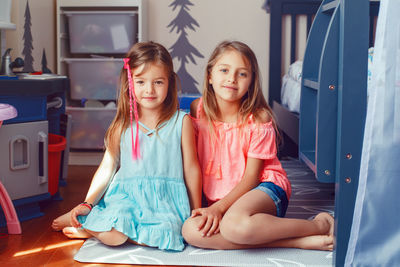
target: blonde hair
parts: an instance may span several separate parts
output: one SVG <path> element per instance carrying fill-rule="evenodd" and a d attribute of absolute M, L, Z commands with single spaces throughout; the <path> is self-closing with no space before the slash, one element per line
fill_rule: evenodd
<path fill-rule="evenodd" d="M 217 120 L 220 114 L 220 111 L 218 107 L 214 90 L 212 86 L 209 82 L 209 79 L 212 69 L 221 56 L 225 52 L 234 50 L 240 53 L 244 57 L 251 68 L 252 79 L 247 92 L 242 98 L 239 110 L 239 121 L 240 125 L 244 124 L 252 113 L 256 121 L 262 121 L 262 112 L 267 112 L 268 115 L 277 133 L 278 133 L 275 119 L 272 111 L 265 99 L 262 92 L 258 63 L 254 52 L 244 43 L 237 41 L 224 41 L 218 45 L 212 53 L 208 62 L 205 74 L 203 86 L 203 108 L 205 117 L 209 123 Z"/>
<path fill-rule="evenodd" d="M 178 95 L 178 85 L 179 81 L 177 76 L 173 69 L 173 62 L 169 53 L 165 47 L 155 42 L 143 42 L 141 43 L 136 43 L 125 56 L 130 59 L 129 66 L 131 70 L 145 64 L 145 69 L 151 64 L 159 64 L 163 65 L 168 77 L 168 92 L 163 104 L 163 111 L 158 121 L 157 126 L 171 118 L 179 108 Z M 121 134 L 129 127 L 130 123 L 129 90 L 128 78 L 126 69 L 122 68 L 120 75 L 120 87 L 117 105 L 117 112 L 105 135 L 105 147 L 107 148 L 114 159 L 118 159 Z"/>

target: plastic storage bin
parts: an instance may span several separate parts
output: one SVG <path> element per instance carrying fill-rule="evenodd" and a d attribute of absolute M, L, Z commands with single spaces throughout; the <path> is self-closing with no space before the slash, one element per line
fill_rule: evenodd
<path fill-rule="evenodd" d="M 91 108 L 71 107 L 67 107 L 66 112 L 71 115 L 72 119 L 71 131 L 70 140 L 70 148 L 79 149 L 104 149 L 104 139 L 106 131 L 115 116 L 116 112 L 116 108 Z"/>
<path fill-rule="evenodd" d="M 134 11 L 66 11 L 63 13 L 67 16 L 69 25 L 70 53 L 94 53 L 98 54 L 111 53 L 126 53 L 132 45 L 136 42 L 137 37 L 137 26 L 138 22 L 137 15 Z"/>
<path fill-rule="evenodd" d="M 11 19 L 11 7 L 12 1 L 10 0 L 5 0 L 1 1 L 2 8 L 0 10 L 0 22 L 1 20 L 3 24 L 10 24 L 11 22 L 10 17 Z"/>
<path fill-rule="evenodd" d="M 60 174 L 61 158 L 62 152 L 66 147 L 66 139 L 62 136 L 53 134 L 49 134 L 48 137 L 48 189 L 51 196 L 55 195 L 58 191 L 59 180 Z"/>
<path fill-rule="evenodd" d="M 72 58 L 63 60 L 68 64 L 68 72 L 70 80 L 70 95 L 71 99 L 79 100 L 83 98 L 101 100 L 116 100 L 116 95 L 119 85 L 119 75 L 123 66 L 123 60 L 115 58 Z"/>

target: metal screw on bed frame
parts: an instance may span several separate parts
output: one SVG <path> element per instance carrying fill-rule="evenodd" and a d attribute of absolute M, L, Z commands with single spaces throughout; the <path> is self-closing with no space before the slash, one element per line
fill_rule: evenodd
<path fill-rule="evenodd" d="M 329 90 L 334 90 L 335 88 L 335 86 L 333 85 L 329 85 Z"/>
<path fill-rule="evenodd" d="M 346 154 L 346 159 L 350 160 L 352 158 L 352 154 L 351 153 L 347 153 L 349 154 Z"/>
<path fill-rule="evenodd" d="M 346 177 L 345 180 L 346 183 L 351 183 L 351 178 L 350 177 Z"/>
<path fill-rule="evenodd" d="M 331 174 L 329 170 L 326 170 L 324 171 L 325 175 L 329 176 Z"/>

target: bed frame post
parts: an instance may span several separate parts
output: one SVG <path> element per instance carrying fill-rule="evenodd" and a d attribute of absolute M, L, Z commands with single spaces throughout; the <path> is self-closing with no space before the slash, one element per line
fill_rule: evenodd
<path fill-rule="evenodd" d="M 269 56 L 269 105 L 272 107 L 274 101 L 280 103 L 281 95 L 280 97 L 281 77 L 281 71 L 282 65 L 281 61 L 282 55 L 281 56 L 282 38 L 282 5 L 281 0 L 272 0 L 275 2 L 270 4 L 270 51 L 279 51 L 279 53 L 270 53 Z"/>
<path fill-rule="evenodd" d="M 366 112 L 367 92 L 367 58 L 369 39 L 369 0 L 342 0 L 340 11 L 339 64 L 338 118 L 336 165 L 336 183 L 335 206 L 336 232 L 336 245 L 334 257 L 334 262 L 335 266 L 344 266 L 353 217 L 355 200 L 357 193 L 363 140 Z"/>

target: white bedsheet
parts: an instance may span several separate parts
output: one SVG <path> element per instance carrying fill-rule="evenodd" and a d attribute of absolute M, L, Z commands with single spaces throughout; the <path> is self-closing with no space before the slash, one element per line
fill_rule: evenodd
<path fill-rule="evenodd" d="M 289 109 L 290 111 L 299 113 L 300 109 L 300 96 L 301 88 L 302 66 L 302 61 L 297 61 L 289 66 L 288 73 L 284 75 L 282 82 L 281 95 L 281 103 Z"/>
<path fill-rule="evenodd" d="M 282 81 L 281 96 L 281 103 L 289 109 L 290 111 L 299 113 L 300 109 L 300 99 L 301 85 L 301 81 L 297 81 L 287 74 L 285 74 Z"/>
<path fill-rule="evenodd" d="M 281 103 L 285 106 L 292 112 L 300 113 L 300 103 L 301 87 L 302 67 L 303 61 L 297 61 L 289 66 L 288 73 L 284 75 L 282 79 L 281 96 Z M 372 67 L 374 47 L 370 47 L 368 51 L 368 62 L 367 91 L 367 95 L 369 95 L 370 82 L 372 74 Z"/>

